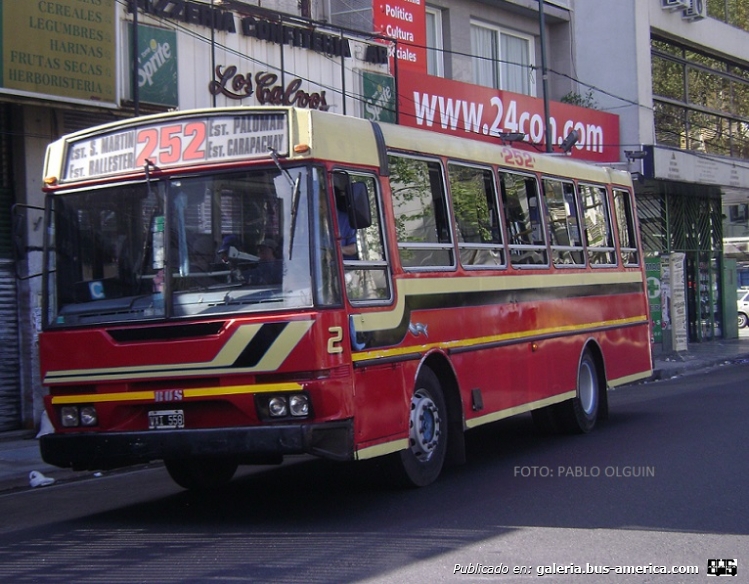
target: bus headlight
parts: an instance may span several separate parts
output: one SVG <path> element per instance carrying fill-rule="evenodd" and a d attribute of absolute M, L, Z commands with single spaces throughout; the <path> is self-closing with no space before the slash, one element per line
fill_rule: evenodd
<path fill-rule="evenodd" d="M 77 406 L 63 406 L 60 410 L 60 419 L 62 427 L 78 427 L 80 422 L 79 417 L 79 411 Z"/>
<path fill-rule="evenodd" d="M 288 411 L 286 397 L 277 396 L 270 399 L 268 403 L 268 407 L 269 413 L 271 417 L 285 417 Z"/>
<path fill-rule="evenodd" d="M 292 416 L 299 417 L 305 417 L 309 415 L 309 399 L 307 395 L 303 394 L 298 394 L 290 396 L 289 400 L 289 410 Z"/>
<path fill-rule="evenodd" d="M 287 393 L 275 395 L 258 395 L 255 397 L 256 401 L 256 406 L 258 414 L 261 419 L 279 420 L 283 418 L 310 418 L 312 407 L 310 398 L 306 393 L 300 392 L 298 393 Z"/>
<path fill-rule="evenodd" d="M 82 426 L 88 426 L 86 427 L 96 426 L 98 423 L 98 418 L 96 412 L 95 407 L 91 405 L 87 406 L 82 406 L 80 409 L 80 422 Z"/>
<path fill-rule="evenodd" d="M 85 406 L 63 406 L 60 410 L 60 420 L 63 427 L 75 427 L 82 426 L 90 427 L 98 425 L 98 417 L 94 405 L 87 405 Z"/>

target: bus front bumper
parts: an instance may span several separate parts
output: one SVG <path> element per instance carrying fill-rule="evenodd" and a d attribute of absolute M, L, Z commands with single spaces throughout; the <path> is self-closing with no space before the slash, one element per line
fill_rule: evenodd
<path fill-rule="evenodd" d="M 100 432 L 52 433 L 40 437 L 40 449 L 43 460 L 50 465 L 76 470 L 106 470 L 166 459 L 205 458 L 235 458 L 239 463 L 266 462 L 290 454 L 308 454 L 341 461 L 353 459 L 353 419 L 319 424 L 287 425 L 210 429 L 157 430 L 134 432 Z"/>

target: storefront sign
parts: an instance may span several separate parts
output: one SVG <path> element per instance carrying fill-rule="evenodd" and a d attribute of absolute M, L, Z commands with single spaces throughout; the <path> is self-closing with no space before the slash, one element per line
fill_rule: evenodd
<path fill-rule="evenodd" d="M 371 72 L 361 71 L 362 88 L 361 92 L 363 99 L 361 117 L 372 121 L 392 123 L 396 123 L 396 98 L 395 81 L 392 76 Z"/>
<path fill-rule="evenodd" d="M 648 258 L 646 261 L 646 270 L 647 286 L 651 323 L 652 341 L 656 344 L 661 344 L 663 336 L 662 333 L 663 329 L 666 324 L 663 319 L 662 312 L 661 260 L 659 256 L 655 258 Z"/>
<path fill-rule="evenodd" d="M 278 113 L 181 117 L 161 123 L 117 130 L 105 135 L 73 141 L 68 144 L 66 155 L 65 173 L 62 181 L 88 179 L 142 170 L 146 164 L 162 168 L 207 162 L 224 162 L 234 160 L 268 157 L 271 148 L 281 156 L 288 155 L 288 123 L 285 113 Z"/>
<path fill-rule="evenodd" d="M 707 156 L 703 153 L 694 153 L 662 147 L 652 148 L 653 156 L 652 168 L 646 163 L 644 174 L 650 178 L 655 178 L 683 182 L 695 183 L 747 189 L 749 185 L 749 171 L 742 165 L 730 160 L 712 156 Z"/>
<path fill-rule="evenodd" d="M 178 68 L 177 39 L 175 31 L 139 24 L 138 29 L 138 75 L 139 101 L 148 103 L 174 107 L 179 106 L 178 95 Z M 128 46 L 129 56 L 128 63 L 132 63 L 132 23 L 128 27 L 129 39 Z M 132 88 L 129 96 L 133 99 Z"/>
<path fill-rule="evenodd" d="M 515 141 L 512 146 L 537 151 L 545 146 L 544 104 L 542 99 L 520 94 L 512 93 L 414 72 L 398 76 L 399 124 L 501 144 L 501 133 L 525 133 L 525 144 Z M 571 151 L 571 157 L 599 162 L 615 162 L 619 160 L 619 117 L 613 114 L 557 102 L 550 102 L 550 125 L 551 141 L 556 151 L 573 128 L 581 137 Z"/>
<path fill-rule="evenodd" d="M 209 83 L 209 91 L 214 95 L 220 94 L 232 99 L 241 100 L 254 94 L 257 102 L 263 105 L 292 106 L 326 111 L 330 108 L 326 101 L 325 91 L 308 93 L 301 89 L 302 80 L 298 78 L 293 79 L 284 87 L 278 84 L 278 75 L 274 73 L 259 72 L 254 75 L 254 88 L 253 86 L 253 73 L 239 74 L 237 67 L 232 65 L 225 67 L 218 65 L 215 72 L 215 79 Z"/>
<path fill-rule="evenodd" d="M 1 44 L 0 91 L 17 94 L 69 101 L 116 104 L 115 0 L 102 0 L 84 3 L 79 0 L 62 0 L 38 2 L 16 0 L 3 2 L 0 6 Z"/>
<path fill-rule="evenodd" d="M 392 51 L 391 57 L 397 58 L 399 71 L 413 71 L 426 72 L 427 65 L 426 54 L 426 16 L 424 0 L 388 0 L 373 2 L 373 15 L 375 31 L 396 41 Z"/>
<path fill-rule="evenodd" d="M 143 13 L 187 24 L 211 28 L 217 31 L 250 37 L 267 42 L 310 50 L 331 56 L 350 58 L 352 54 L 349 40 L 341 35 L 323 30 L 317 25 L 304 26 L 281 20 L 270 20 L 258 15 L 238 16 L 220 6 L 186 0 L 129 0 L 128 9 L 131 14 L 137 6 Z M 379 50 L 366 51 L 364 58 L 373 63 L 383 63 L 383 55 Z M 411 0 L 419 3 L 422 0 Z"/>
<path fill-rule="evenodd" d="M 668 257 L 668 263 L 667 268 L 670 272 L 669 276 L 670 280 L 670 292 L 669 296 L 672 348 L 675 351 L 686 351 L 688 348 L 687 338 L 688 340 L 687 329 L 688 322 L 686 300 L 686 292 L 685 253 L 671 253 Z"/>

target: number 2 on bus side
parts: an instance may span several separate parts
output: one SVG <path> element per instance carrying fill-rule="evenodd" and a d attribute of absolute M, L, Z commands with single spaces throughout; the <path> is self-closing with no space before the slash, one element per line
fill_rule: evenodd
<path fill-rule="evenodd" d="M 144 166 L 148 160 L 157 165 L 168 165 L 192 161 L 205 160 L 206 127 L 204 121 L 186 123 L 183 128 L 181 124 L 142 129 L 138 132 L 136 141 L 140 150 L 136 159 L 136 166 Z"/>

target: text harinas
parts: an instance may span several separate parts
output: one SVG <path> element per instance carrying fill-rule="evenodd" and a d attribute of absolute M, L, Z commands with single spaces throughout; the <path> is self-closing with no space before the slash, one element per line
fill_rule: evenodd
<path fill-rule="evenodd" d="M 232 12 L 204 3 L 193 2 L 186 0 L 129 0 L 129 12 L 133 12 L 136 5 L 142 12 L 158 17 L 166 18 L 230 33 L 240 32 L 245 36 L 268 42 L 302 48 L 332 56 L 351 57 L 351 50 L 348 40 L 338 35 L 325 33 L 310 27 L 291 26 L 283 22 L 265 19 L 254 16 L 245 16 L 240 19 L 238 28 Z"/>

